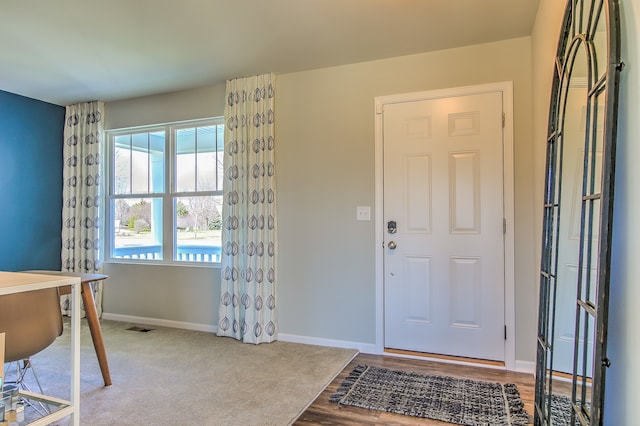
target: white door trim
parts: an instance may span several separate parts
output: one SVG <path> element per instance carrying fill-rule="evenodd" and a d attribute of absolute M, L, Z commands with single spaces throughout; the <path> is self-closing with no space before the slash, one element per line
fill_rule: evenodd
<path fill-rule="evenodd" d="M 509 370 L 516 370 L 515 353 L 515 277 L 514 252 L 515 248 L 514 233 L 514 172 L 513 147 L 514 143 L 513 130 L 513 81 L 428 91 L 376 97 L 374 102 L 375 110 L 375 223 L 375 266 L 376 327 L 375 344 L 377 354 L 384 354 L 384 296 L 383 203 L 383 126 L 382 111 L 383 105 L 388 104 L 494 92 L 501 92 L 503 97 L 503 106 L 505 114 L 505 121 L 503 133 L 504 211 L 506 222 L 506 231 L 504 239 L 505 297 L 505 324 L 507 328 L 507 337 L 505 341 L 505 367 Z"/>

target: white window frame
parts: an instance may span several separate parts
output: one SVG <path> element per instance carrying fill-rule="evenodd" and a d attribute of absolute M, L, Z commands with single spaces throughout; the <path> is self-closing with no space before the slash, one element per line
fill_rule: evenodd
<path fill-rule="evenodd" d="M 105 244 L 105 262 L 110 263 L 148 264 L 206 267 L 220 267 L 219 258 L 217 262 L 175 260 L 174 255 L 177 250 L 176 226 L 177 220 L 174 204 L 174 199 L 181 197 L 196 196 L 223 196 L 223 189 L 208 191 L 176 192 L 176 163 L 176 146 L 175 135 L 177 130 L 187 128 L 224 125 L 224 117 L 209 118 L 183 121 L 152 125 L 113 129 L 105 132 L 107 141 L 106 148 L 106 155 L 107 161 L 105 169 L 107 182 L 106 189 L 106 200 L 104 204 L 105 218 L 104 236 Z M 165 132 L 164 185 L 164 192 L 156 192 L 129 194 L 114 194 L 114 151 L 113 146 L 115 137 L 135 133 L 161 132 Z M 128 198 L 132 199 L 149 198 L 162 198 L 162 259 L 136 259 L 112 257 L 114 242 L 115 213 L 111 207 L 113 199 L 125 199 Z"/>

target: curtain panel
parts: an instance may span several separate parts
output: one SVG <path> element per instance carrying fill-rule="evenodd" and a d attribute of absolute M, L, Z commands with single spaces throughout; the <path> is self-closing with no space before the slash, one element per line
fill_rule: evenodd
<path fill-rule="evenodd" d="M 101 266 L 100 247 L 101 203 L 100 181 L 102 173 L 101 158 L 101 151 L 104 138 L 104 103 L 97 101 L 66 106 L 63 154 L 63 174 L 62 247 L 61 255 L 62 271 L 82 273 L 97 273 Z M 98 314 L 102 313 L 102 282 L 91 283 Z M 61 305 L 64 315 L 70 315 L 70 296 L 61 296 Z M 84 317 L 84 308 L 81 313 Z"/>
<path fill-rule="evenodd" d="M 274 116 L 275 74 L 267 74 L 258 76 L 227 81 L 225 114 L 224 195 L 222 218 L 221 289 L 217 335 L 232 337 L 247 343 L 265 343 L 277 340 L 276 283 L 276 205 L 274 151 Z"/>

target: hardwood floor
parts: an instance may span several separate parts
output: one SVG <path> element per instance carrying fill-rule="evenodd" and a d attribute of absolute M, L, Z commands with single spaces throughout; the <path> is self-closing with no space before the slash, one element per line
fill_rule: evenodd
<path fill-rule="evenodd" d="M 359 354 L 334 380 L 296 421 L 293 425 L 442 425 L 449 424 L 439 421 L 424 419 L 349 406 L 338 407 L 338 404 L 329 402 L 329 398 L 335 391 L 353 368 L 359 364 L 364 364 L 405 371 L 412 371 L 417 373 L 441 375 L 478 380 L 491 381 L 506 383 L 516 383 L 528 414 L 533 416 L 534 396 L 534 379 L 532 375 L 488 368 L 464 366 L 420 360 L 378 355 Z"/>

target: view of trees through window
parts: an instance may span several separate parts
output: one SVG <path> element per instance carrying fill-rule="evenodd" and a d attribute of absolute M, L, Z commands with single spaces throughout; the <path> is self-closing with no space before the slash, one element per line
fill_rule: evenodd
<path fill-rule="evenodd" d="M 183 262 L 219 262 L 221 239 L 222 184 L 224 143 L 223 139 L 224 127 L 220 121 L 209 120 L 201 122 L 181 123 L 144 129 L 121 130 L 109 134 L 111 150 L 110 222 L 113 226 L 110 232 L 110 259 L 169 260 Z"/>

